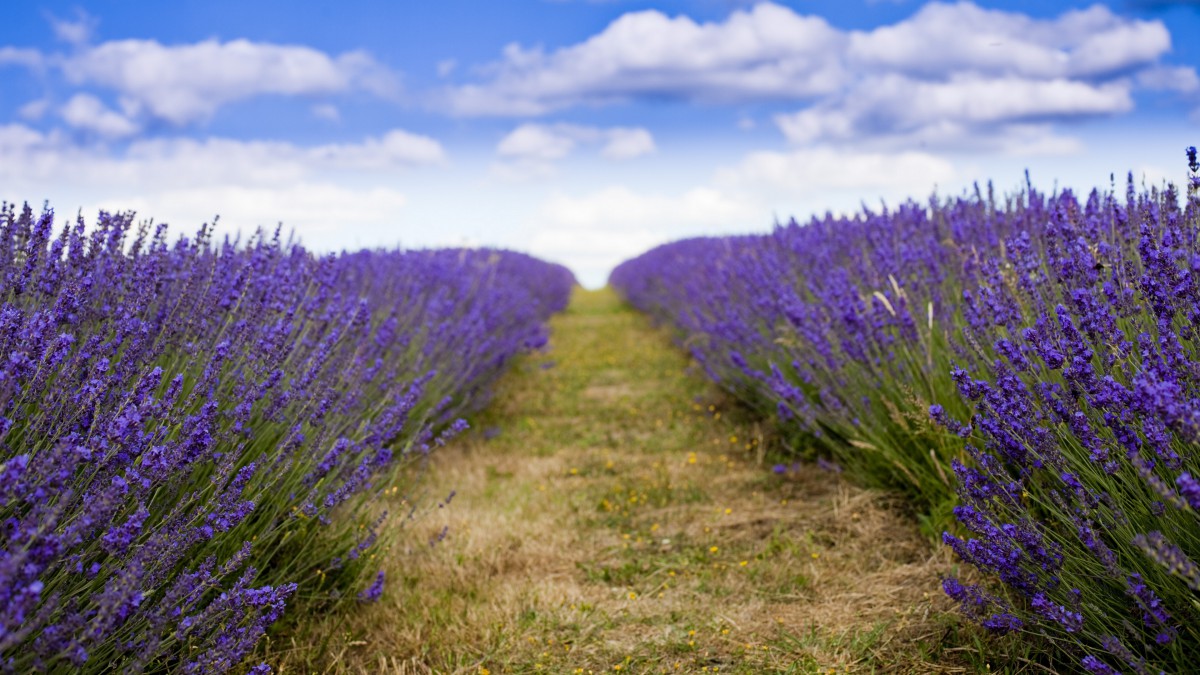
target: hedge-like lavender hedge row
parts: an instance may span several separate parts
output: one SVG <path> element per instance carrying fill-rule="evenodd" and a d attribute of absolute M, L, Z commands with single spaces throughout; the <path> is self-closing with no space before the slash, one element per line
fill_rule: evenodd
<path fill-rule="evenodd" d="M 632 304 L 674 324 L 695 357 L 726 387 L 778 418 L 797 449 L 835 458 L 855 480 L 905 493 L 959 556 L 994 581 L 987 589 L 945 579 L 943 586 L 967 614 L 995 632 L 1030 634 L 1091 673 L 1189 672 L 1200 659 L 1200 282 L 1200 163 L 1190 147 L 1188 192 L 1128 189 L 1124 196 L 1094 191 L 1083 201 L 1068 191 L 1048 196 L 1029 187 L 1001 203 L 984 194 L 887 211 L 778 227 L 771 235 L 696 239 L 665 245 L 616 268 L 610 280 Z"/>
<path fill-rule="evenodd" d="M 545 344 L 547 316 L 565 306 L 575 279 L 567 269 L 512 252 L 489 250 L 376 251 L 320 256 L 260 232 L 246 241 L 213 242 L 208 231 L 170 241 L 165 226 L 134 225 L 132 214 L 102 214 L 89 228 L 81 220 L 55 228 L 53 213 L 0 207 L 0 671 L 23 672 L 67 669 L 215 673 L 237 667 L 286 607 L 312 610 L 346 600 L 377 598 L 384 580 L 369 560 L 382 525 L 378 497 L 409 489 L 417 460 L 464 424 L 459 417 L 483 404 L 489 386 L 516 353 Z"/>

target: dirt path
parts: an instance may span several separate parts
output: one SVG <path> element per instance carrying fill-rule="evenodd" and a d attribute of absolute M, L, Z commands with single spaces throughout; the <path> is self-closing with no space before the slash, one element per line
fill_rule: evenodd
<path fill-rule="evenodd" d="M 877 494 L 855 489 L 836 475 L 811 466 L 783 476 L 771 471 L 769 439 L 697 372 L 666 336 L 605 291 L 578 292 L 569 310 L 553 320 L 552 350 L 518 362 L 470 433 L 437 452 L 426 482 L 431 498 L 458 491 L 451 504 L 417 519 L 387 556 L 388 590 L 381 601 L 353 614 L 314 623 L 313 633 L 332 635 L 322 646 L 325 668 L 352 672 L 469 673 L 734 672 L 953 671 L 964 660 L 941 645 L 956 628 L 930 608 L 945 608 L 936 580 L 950 568 L 911 522 L 887 509 Z M 447 526 L 445 540 L 430 543 Z"/>

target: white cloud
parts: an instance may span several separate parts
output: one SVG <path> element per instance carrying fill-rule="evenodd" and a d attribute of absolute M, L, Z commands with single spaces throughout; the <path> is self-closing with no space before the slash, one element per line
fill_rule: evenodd
<path fill-rule="evenodd" d="M 230 185 L 259 188 L 272 188 L 315 181 L 341 180 L 345 176 L 375 171 L 381 178 L 413 166 L 441 164 L 445 161 L 445 152 L 436 140 L 395 129 L 379 137 L 370 137 L 356 143 L 329 144 L 309 147 L 274 141 L 246 141 L 218 138 L 203 139 L 169 138 L 134 140 L 118 153 L 109 153 L 105 148 L 77 146 L 61 133 L 43 133 L 22 125 L 9 125 L 0 127 L 0 183 L 15 187 L 63 184 L 125 195 L 132 184 L 150 192 Z"/>
<path fill-rule="evenodd" d="M 375 170 L 407 165 L 429 165 L 445 163 L 446 158 L 445 151 L 437 141 L 429 137 L 410 133 L 402 130 L 392 130 L 378 138 L 370 137 L 359 143 L 322 145 L 304 152 L 305 156 L 319 165 L 360 170 Z"/>
<path fill-rule="evenodd" d="M 490 81 L 453 88 L 447 93 L 447 104 L 454 113 L 466 115 L 536 115 L 583 103 L 603 103 L 645 96 L 711 101 L 731 101 L 762 98 L 801 98 L 835 91 L 844 77 L 837 59 L 845 38 L 819 17 L 804 17 L 776 4 L 764 3 L 747 10 L 736 11 L 724 22 L 699 24 L 684 16 L 672 18 L 654 10 L 626 13 L 589 40 L 547 53 L 540 47 L 526 48 L 512 43 L 503 50 L 503 60 L 484 69 Z"/>
<path fill-rule="evenodd" d="M 1171 50 L 1171 36 L 1162 22 L 1125 18 L 1101 5 L 1040 19 L 1018 12 L 986 9 L 964 0 L 956 3 L 928 3 L 905 20 L 866 31 L 844 31 L 769 1 L 735 11 L 722 21 L 700 24 L 685 16 L 670 17 L 658 11 L 628 12 L 585 41 L 548 51 L 540 46 L 507 45 L 499 61 L 480 69 L 480 81 L 448 89 L 445 103 L 453 113 L 465 115 L 540 115 L 568 107 L 640 100 L 682 99 L 693 102 L 740 103 L 767 100 L 797 101 L 807 106 L 775 120 L 790 140 L 799 143 L 887 141 L 890 147 L 997 147 L 1010 141 L 1040 152 L 1078 147 L 1078 143 L 1053 133 L 1057 124 L 1086 117 L 1119 115 L 1132 110 L 1135 88 L 1190 92 L 1200 86 L 1194 67 L 1166 67 L 1161 61 Z"/>
<path fill-rule="evenodd" d="M 560 123 L 552 125 L 528 123 L 519 126 L 503 137 L 495 150 L 503 161 L 493 164 L 491 173 L 495 177 L 508 182 L 523 182 L 548 178 L 556 174 L 554 163 L 571 155 L 579 145 L 603 144 L 600 155 L 611 160 L 629 160 L 654 152 L 656 148 L 653 137 L 648 130 L 638 127 L 618 127 L 604 128 Z"/>
<path fill-rule="evenodd" d="M 114 90 L 140 112 L 179 125 L 207 120 L 223 104 L 260 95 L 323 95 L 360 89 L 382 97 L 393 97 L 399 92 L 395 76 L 364 52 L 352 51 L 333 57 L 309 47 L 260 43 L 243 40 L 224 42 L 209 40 L 192 44 L 168 46 L 152 40 L 121 40 L 103 43 L 62 59 L 61 68 L 70 83 L 103 86 Z"/>
<path fill-rule="evenodd" d="M 60 19 L 52 15 L 46 15 L 49 21 L 57 39 L 72 45 L 81 46 L 89 42 L 98 25 L 99 21 L 80 8 L 75 8 L 75 20 Z"/>
<path fill-rule="evenodd" d="M 45 62 L 45 58 L 40 51 L 33 49 L 8 46 L 0 46 L 0 66 L 7 65 L 14 65 L 21 66 L 32 69 L 38 69 L 44 66 Z"/>
<path fill-rule="evenodd" d="M 786 194 L 797 198 L 823 194 L 837 190 L 853 191 L 862 194 L 884 192 L 910 194 L 927 192 L 936 184 L 945 185 L 959 176 L 950 161 L 929 153 L 910 151 L 896 153 L 862 152 L 856 153 L 829 147 L 815 147 L 786 152 L 762 151 L 749 154 L 737 165 L 718 170 L 715 183 L 729 190 L 767 194 Z"/>
<path fill-rule="evenodd" d="M 36 120 L 40 119 L 49 111 L 51 104 L 47 98 L 31 100 L 18 109 L 18 116 L 24 119 L 31 120 Z"/>
<path fill-rule="evenodd" d="M 13 162 L 0 163 L 0 171 L 4 167 L 13 167 L 16 161 L 29 158 L 25 155 L 56 142 L 51 136 L 21 124 L 0 125 L 0 155 L 13 158 Z"/>
<path fill-rule="evenodd" d="M 439 61 L 436 66 L 436 71 L 439 77 L 449 77 L 456 69 L 458 64 L 457 60 L 452 58 Z"/>
<path fill-rule="evenodd" d="M 929 3 L 907 20 L 865 32 L 851 32 L 846 57 L 857 67 L 887 72 L 899 72 L 922 77 L 938 78 L 953 72 L 1042 79 L 1103 76 L 1154 63 L 1170 49 L 1170 35 L 1161 23 L 1130 20 L 1117 16 L 1102 5 L 1067 12 L 1055 19 L 1036 19 L 1022 13 L 983 9 L 968 1 L 953 4 Z"/>
<path fill-rule="evenodd" d="M 561 159 L 570 154 L 578 141 L 593 135 L 593 130 L 589 128 L 565 125 L 550 126 L 530 123 L 521 125 L 505 136 L 498 145 L 496 151 L 501 157 L 550 161 Z"/>
<path fill-rule="evenodd" d="M 1129 83 L 1124 80 L 1100 84 L 1065 79 L 1032 80 L 1009 76 L 1001 77 L 963 76 L 940 82 L 930 82 L 894 74 L 866 78 L 844 96 L 794 113 L 776 116 L 776 123 L 788 139 L 799 144 L 823 142 L 850 142 L 868 138 L 879 138 L 889 145 L 941 145 L 998 147 L 1019 136 L 1029 123 L 1067 117 L 1081 117 L 1125 112 L 1133 108 Z M 982 133 L 990 127 L 993 133 Z"/>
<path fill-rule="evenodd" d="M 1137 76 L 1137 81 L 1140 86 L 1153 90 L 1172 91 L 1184 94 L 1200 92 L 1200 77 L 1194 67 L 1178 67 L 1160 66 L 1140 71 Z"/>
<path fill-rule="evenodd" d="M 1170 37 L 1162 23 L 1128 20 L 1099 5 L 1080 11 L 1069 11 L 1054 19 L 1035 19 L 1020 13 L 983 9 L 967 1 L 954 4 L 931 3 L 903 22 L 866 32 L 851 32 L 846 57 L 856 76 L 843 90 L 795 113 L 776 116 L 775 121 L 787 138 L 796 144 L 869 142 L 882 148 L 929 147 L 1000 150 L 1013 154 L 1038 155 L 1079 152 L 1080 142 L 1055 132 L 1057 122 L 1090 117 L 1118 115 L 1134 109 L 1133 87 L 1164 88 L 1168 81 L 1178 86 L 1196 73 L 1190 68 L 1165 70 L 1157 61 L 1170 50 Z"/>
<path fill-rule="evenodd" d="M 110 109 L 95 96 L 80 93 L 74 96 L 60 108 L 59 113 L 63 120 L 71 127 L 90 132 L 106 138 L 121 138 L 135 135 L 139 130 L 139 126 L 123 115 Z"/>
<path fill-rule="evenodd" d="M 643 128 L 630 128 L 619 127 L 608 130 L 608 140 L 601 152 L 602 156 L 610 159 L 623 160 L 635 158 L 656 152 L 656 145 L 650 132 Z"/>
<path fill-rule="evenodd" d="M 350 143 L 303 146 L 282 142 L 171 138 L 134 140 L 115 152 L 102 146 L 76 145 L 68 132 L 41 132 L 21 124 L 0 125 L 0 183 L 5 193 L 0 198 L 38 203 L 47 198 L 59 212 L 72 213 L 77 209 L 136 210 L 140 215 L 173 224 L 175 233 L 190 232 L 219 213 L 222 231 L 250 231 L 259 226 L 272 227 L 279 221 L 296 230 L 306 245 L 323 250 L 362 246 L 395 245 L 415 232 L 410 227 L 402 232 L 401 219 L 410 207 L 410 197 L 401 185 L 406 167 L 442 163 L 446 154 L 435 140 L 400 130 Z"/>
<path fill-rule="evenodd" d="M 1069 75 L 1094 77 L 1125 73 L 1138 67 L 1151 65 L 1171 49 L 1170 34 L 1161 22 L 1132 21 L 1118 18 L 1100 4 L 1078 14 L 1090 13 L 1097 15 L 1096 28 L 1088 27 L 1079 33 L 1086 35 L 1071 50 Z"/>
<path fill-rule="evenodd" d="M 894 73 L 933 79 L 966 74 L 999 78 L 1061 79 L 1110 77 L 1155 64 L 1170 50 L 1170 36 L 1163 23 L 1125 19 L 1098 5 L 1085 10 L 1069 11 L 1054 19 L 1035 19 L 1021 13 L 982 9 L 970 2 L 930 3 L 906 20 L 865 32 L 836 30 L 817 17 L 800 15 L 787 8 L 767 2 L 734 12 L 723 22 L 698 24 L 684 16 L 671 18 L 657 11 L 630 12 L 585 41 L 547 53 L 540 47 L 506 46 L 501 61 L 483 69 L 489 80 L 451 90 L 450 108 L 461 114 L 538 114 L 582 103 L 603 103 L 643 96 L 709 101 L 743 101 L 767 98 L 794 100 L 837 94 L 863 74 Z"/>
<path fill-rule="evenodd" d="M 601 155 L 610 159 L 631 159 L 654 152 L 656 148 L 653 137 L 649 131 L 640 127 L 617 127 L 605 128 L 568 124 L 545 125 L 534 123 L 527 123 L 519 126 L 503 138 L 497 146 L 497 152 L 501 157 L 525 160 L 556 161 L 565 158 L 580 144 L 591 144 L 605 142 Z"/>

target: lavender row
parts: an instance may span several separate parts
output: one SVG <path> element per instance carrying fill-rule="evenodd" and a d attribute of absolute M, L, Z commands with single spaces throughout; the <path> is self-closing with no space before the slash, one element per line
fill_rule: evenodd
<path fill-rule="evenodd" d="M 237 667 L 284 611 L 311 611 L 378 597 L 385 581 L 372 563 L 385 520 L 381 496 L 409 493 L 422 457 L 466 424 L 460 418 L 485 403 L 490 385 L 515 354 L 544 345 L 548 315 L 565 307 L 574 279 L 567 269 L 512 252 L 492 250 L 376 251 L 318 256 L 276 234 L 215 242 L 208 230 L 171 240 L 166 226 L 134 225 L 132 214 L 101 213 L 96 223 L 55 223 L 54 214 L 4 205 L 0 218 L 0 673 L 67 669 L 215 673 Z"/>
<path fill-rule="evenodd" d="M 779 227 L 771 235 L 688 240 L 660 247 L 617 268 L 610 281 L 635 305 L 677 326 L 685 343 L 713 378 L 778 419 L 795 448 L 835 459 L 855 480 L 900 491 L 916 504 L 926 525 L 945 527 L 944 542 L 989 580 L 981 586 L 946 578 L 942 587 L 974 619 L 993 632 L 1029 635 L 1066 661 L 1095 673 L 1187 672 L 1200 656 L 1200 519 L 1200 222 L 1200 163 L 1190 147 L 1187 195 L 1168 189 L 1094 191 L 1082 201 L 1069 191 L 1047 196 L 1029 186 L 999 203 L 990 192 L 840 219 L 832 217 Z"/>

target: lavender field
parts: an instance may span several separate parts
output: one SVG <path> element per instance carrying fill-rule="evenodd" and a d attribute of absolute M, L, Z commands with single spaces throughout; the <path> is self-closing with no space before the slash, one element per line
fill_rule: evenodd
<path fill-rule="evenodd" d="M 514 357 L 546 346 L 548 317 L 565 309 L 576 280 L 566 268 L 502 249 L 455 249 L 315 254 L 277 234 L 215 241 L 207 228 L 183 237 L 122 212 L 61 224 L 52 210 L 0 208 L 0 255 L 5 301 L 0 313 L 4 381 L 0 575 L 0 656 L 6 672 L 98 671 L 269 672 L 271 663 L 248 661 L 271 630 L 287 634 L 296 616 L 339 616 L 382 597 L 389 585 L 382 554 L 420 510 L 420 475 L 433 450 L 464 431 Z M 1025 635 L 1035 661 L 1097 673 L 1185 672 L 1200 647 L 1195 611 L 1200 576 L 1199 358 L 1195 349 L 1200 311 L 1200 160 L 1188 147 L 1186 188 L 1095 190 L 1086 197 L 1034 188 L 998 197 L 990 186 L 970 195 L 779 226 L 771 234 L 688 239 L 656 248 L 615 268 L 610 281 L 629 303 L 665 324 L 702 371 L 771 426 L 777 475 L 814 461 L 860 486 L 900 497 L 932 546 L 939 539 L 968 569 L 941 577 L 940 588 L 962 614 L 994 636 Z"/>
<path fill-rule="evenodd" d="M 971 568 L 975 584 L 947 576 L 941 586 L 966 615 L 994 634 L 1021 633 L 1074 666 L 1097 674 L 1187 672 L 1200 654 L 1196 615 L 1200 551 L 1200 358 L 1196 343 L 1200 332 L 1200 165 L 1195 147 L 1188 147 L 1186 195 L 1174 188 L 1116 191 L 1044 194 L 1028 184 L 1020 193 L 998 198 L 989 187 L 970 196 L 779 227 L 771 235 L 691 239 L 661 246 L 616 268 L 610 281 L 635 305 L 674 326 L 681 342 L 715 380 L 766 415 L 774 416 L 798 458 L 833 463 L 854 481 L 904 494 L 925 526 Z"/>
<path fill-rule="evenodd" d="M 576 281 L 568 269 L 512 251 L 485 249 L 381 250 L 319 255 L 261 230 L 245 240 L 177 235 L 127 214 L 101 212 L 95 222 L 58 222 L 52 209 L 0 207 L 2 382 L 0 604 L 0 663 L 6 672 L 266 672 L 298 663 L 264 643 L 354 617 L 395 589 L 389 570 L 417 588 L 443 586 L 445 570 L 473 559 L 458 549 L 455 562 L 412 556 L 408 522 L 422 528 L 430 507 L 448 508 L 457 490 L 429 495 L 421 478 L 436 450 L 467 430 L 514 359 L 546 347 L 550 315 L 566 310 Z M 1184 672 L 1200 650 L 1195 607 L 1200 581 L 1200 490 L 1197 334 L 1200 311 L 1200 159 L 1188 148 L 1186 186 L 1142 189 L 1042 192 L 1032 185 L 1000 197 L 989 187 L 962 196 L 777 226 L 771 234 L 686 239 L 656 248 L 615 268 L 610 281 L 626 301 L 662 324 L 702 373 L 741 402 L 743 421 L 713 438 L 759 458 L 740 470 L 723 454 L 725 470 L 787 482 L 789 474 L 824 470 L 855 486 L 900 500 L 889 510 L 924 533 L 902 546 L 945 550 L 964 566 L 908 580 L 953 602 L 925 608 L 976 622 L 997 658 L 1021 635 L 1024 663 L 1098 673 Z M 637 573 L 621 583 L 635 601 L 655 564 L 696 580 L 689 597 L 700 602 L 725 585 L 746 594 L 745 578 L 723 572 L 722 546 L 745 557 L 733 571 L 798 560 L 730 531 L 731 540 L 691 534 L 697 522 L 669 517 L 699 485 L 684 473 L 665 481 L 638 473 L 629 501 L 656 504 L 645 514 L 614 505 L 610 486 L 599 511 L 616 515 L 578 521 L 580 529 L 619 527 Z M 580 438 L 616 433 L 612 416 L 656 406 L 688 405 L 683 384 L 669 384 L 644 403 L 624 403 L 635 389 L 595 389 L 616 360 L 580 334 L 564 357 L 571 373 L 604 354 L 554 408 L 502 446 L 513 460 L 572 456 Z M 460 455 L 449 469 L 467 488 L 474 521 L 507 516 Z M 692 558 L 627 543 L 651 519 L 663 521 Z M 703 465 L 694 448 L 710 434 L 686 419 L 656 441 Z M 914 653 L 874 665 L 911 671 L 948 664 L 917 640 Z M 785 522 L 778 508 L 716 492 L 714 499 Z M 749 672 L 789 657 L 750 661 L 746 649 L 721 657 Z M 634 433 L 627 463 L 663 456 Z M 790 498 L 815 509 L 828 494 L 810 485 Z M 424 622 L 388 604 L 379 621 Z M 599 548 L 571 564 L 586 569 L 613 554 Z M 670 667 L 652 657 L 622 661 L 649 671 Z M 825 547 L 863 545 L 832 530 Z M 510 423 L 501 424 L 469 435 L 485 442 Z M 558 380 L 528 380 L 526 397 Z M 778 609 L 793 581 L 776 580 Z M 308 652 L 305 668 L 335 660 Z M 428 541 L 435 548 L 451 532 L 447 524 Z"/>
<path fill-rule="evenodd" d="M 9 672 L 105 671 L 218 673 L 238 669 L 269 627 L 285 615 L 335 611 L 340 606 L 377 599 L 387 581 L 371 559 L 409 515 L 380 509 L 381 496 L 409 492 L 427 454 L 466 427 L 462 417 L 486 404 L 490 387 L 515 355 L 544 345 L 546 317 L 564 307 L 575 280 L 567 269 L 506 250 L 369 251 L 321 256 L 261 231 L 245 241 L 214 241 L 204 228 L 193 236 L 173 236 L 166 227 L 134 223 L 132 214 L 101 213 L 95 223 L 56 222 L 54 212 L 5 205 L 0 211 L 2 398 L 0 405 L 0 669 Z"/>
<path fill-rule="evenodd" d="M 421 2 L 290 0 L 40 0 L 0 4 L 0 674 L 544 675 L 1157 674 L 1200 672 L 1200 155 L 1200 0 L 556 0 Z"/>

